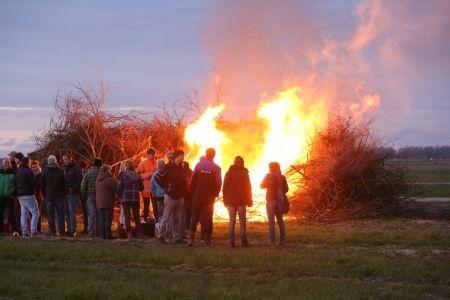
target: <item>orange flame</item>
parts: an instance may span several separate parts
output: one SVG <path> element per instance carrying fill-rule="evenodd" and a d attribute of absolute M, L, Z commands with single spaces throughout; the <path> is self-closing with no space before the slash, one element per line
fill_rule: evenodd
<path fill-rule="evenodd" d="M 279 162 L 283 171 L 287 170 L 293 163 L 305 161 L 308 147 L 308 141 L 317 126 L 323 123 L 326 118 L 321 102 L 307 107 L 299 96 L 300 89 L 296 87 L 280 91 L 275 98 L 267 101 L 261 101 L 256 116 L 251 121 L 233 122 L 219 121 L 219 115 L 225 108 L 224 104 L 214 107 L 208 107 L 200 118 L 186 128 L 185 140 L 190 149 L 189 158 L 190 163 L 195 164 L 208 147 L 215 147 L 217 154 L 215 160 L 223 169 L 223 176 L 237 154 L 243 156 L 246 162 L 246 166 L 249 170 L 253 189 L 254 201 L 254 207 L 249 209 L 249 219 L 260 221 L 265 220 L 265 208 L 264 191 L 259 188 L 260 183 L 267 172 L 269 162 L 274 161 Z M 228 213 L 221 200 L 215 204 L 215 217 L 219 219 L 228 217 Z"/>

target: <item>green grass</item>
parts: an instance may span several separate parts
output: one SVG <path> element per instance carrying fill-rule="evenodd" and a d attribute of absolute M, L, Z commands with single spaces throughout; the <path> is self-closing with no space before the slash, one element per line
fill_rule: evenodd
<path fill-rule="evenodd" d="M 385 165 L 396 166 L 401 166 L 405 167 L 407 171 L 406 178 L 407 182 L 413 185 L 413 188 L 419 197 L 450 197 L 450 160 L 388 160 Z"/>
<path fill-rule="evenodd" d="M 365 220 L 327 224 L 302 223 L 295 221 L 288 222 L 288 242 L 283 248 L 271 246 L 266 242 L 267 232 L 266 224 L 249 224 L 249 237 L 252 247 L 231 249 L 227 248 L 226 224 L 218 224 L 215 229 L 214 247 L 210 248 L 198 243 L 192 248 L 173 245 L 161 247 L 153 240 L 104 242 L 100 240 L 92 241 L 82 238 L 71 240 L 23 239 L 7 237 L 0 238 L 0 298 L 77 298 L 90 299 L 96 298 L 233 299 L 273 299 L 326 298 L 338 299 L 359 298 L 403 298 L 450 297 L 450 224 L 446 222 L 393 219 L 389 220 Z"/>
<path fill-rule="evenodd" d="M 419 196 L 432 197 L 450 197 L 450 185 L 437 184 L 429 185 L 422 185 L 418 184 L 420 185 L 414 185 L 417 190 L 419 194 Z"/>
<path fill-rule="evenodd" d="M 422 170 L 414 169 L 416 170 L 410 169 L 412 170 L 408 170 L 407 177 L 408 182 L 433 183 L 450 183 L 450 170 Z"/>

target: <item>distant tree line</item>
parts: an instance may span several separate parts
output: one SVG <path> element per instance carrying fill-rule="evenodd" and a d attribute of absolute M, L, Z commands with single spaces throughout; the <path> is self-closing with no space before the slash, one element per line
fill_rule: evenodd
<path fill-rule="evenodd" d="M 389 159 L 450 159 L 450 145 L 446 145 L 444 146 L 409 146 L 400 148 L 397 150 L 391 147 L 379 147 L 379 153 Z"/>

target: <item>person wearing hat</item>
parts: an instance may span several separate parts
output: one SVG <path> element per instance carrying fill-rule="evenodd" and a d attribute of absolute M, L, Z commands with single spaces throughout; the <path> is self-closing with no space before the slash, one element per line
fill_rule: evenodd
<path fill-rule="evenodd" d="M 234 163 L 225 174 L 223 188 L 223 200 L 226 207 L 228 208 L 230 221 L 229 224 L 229 241 L 230 247 L 235 247 L 235 231 L 236 215 L 239 215 L 240 230 L 241 246 L 248 247 L 249 245 L 247 238 L 246 227 L 246 206 L 250 207 L 253 205 L 251 184 L 248 170 L 244 165 L 244 159 L 240 156 L 235 156 Z"/>
<path fill-rule="evenodd" d="M 178 149 L 173 152 L 173 160 L 169 161 L 161 175 L 159 185 L 165 190 L 164 199 L 164 210 L 160 228 L 160 234 L 159 239 L 161 244 L 166 244 L 166 236 L 169 224 L 172 225 L 171 231 L 175 243 L 182 243 L 183 239 L 180 235 L 180 226 L 184 226 L 180 221 L 179 215 L 184 208 L 184 198 L 187 188 L 187 182 L 186 182 L 182 166 L 184 158 L 184 151 L 179 149 Z M 169 221 L 172 216 L 172 222 Z"/>
<path fill-rule="evenodd" d="M 190 189 L 192 196 L 193 205 L 188 245 L 192 246 L 193 244 L 198 223 L 202 218 L 202 231 L 204 234 L 204 239 L 207 245 L 211 245 L 211 238 L 213 227 L 213 214 L 215 198 L 219 195 L 222 183 L 221 168 L 214 162 L 215 152 L 214 148 L 207 148 L 204 156 L 195 167 L 193 173 L 190 184 Z"/>

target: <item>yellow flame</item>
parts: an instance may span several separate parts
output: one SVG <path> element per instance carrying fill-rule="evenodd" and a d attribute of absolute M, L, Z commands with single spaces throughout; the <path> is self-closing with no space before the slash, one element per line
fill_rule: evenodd
<path fill-rule="evenodd" d="M 225 107 L 223 104 L 215 107 L 208 107 L 200 118 L 186 128 L 185 140 L 190 149 L 189 161 L 194 165 L 207 148 L 211 147 L 215 148 L 217 153 L 215 161 L 221 165 L 223 176 L 236 155 L 242 155 L 246 162 L 246 166 L 249 170 L 253 189 L 254 207 L 249 210 L 249 218 L 253 220 L 262 221 L 266 219 L 264 191 L 258 187 L 268 170 L 268 163 L 272 161 L 278 161 L 283 171 L 287 170 L 293 163 L 305 161 L 308 148 L 308 142 L 316 126 L 325 122 L 325 114 L 321 108 L 321 102 L 307 107 L 299 96 L 300 88 L 294 87 L 289 89 L 279 92 L 275 98 L 268 101 L 261 102 L 257 114 L 252 123 L 244 122 L 236 123 L 232 126 L 219 126 L 218 117 Z M 228 218 L 228 212 L 221 201 L 217 201 L 215 207 L 215 218 Z"/>

